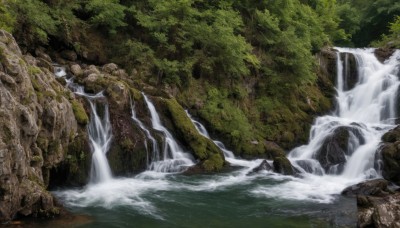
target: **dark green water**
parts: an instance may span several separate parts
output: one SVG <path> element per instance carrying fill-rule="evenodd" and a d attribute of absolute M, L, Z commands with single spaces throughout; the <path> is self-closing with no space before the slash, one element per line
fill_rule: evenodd
<path fill-rule="evenodd" d="M 355 199 L 344 198 L 339 195 L 331 195 L 330 202 L 322 202 L 323 198 L 313 198 L 309 193 L 305 194 L 310 198 L 303 199 L 303 193 L 298 189 L 293 188 L 293 195 L 300 195 L 300 200 L 286 195 L 291 185 L 286 185 L 298 181 L 288 177 L 261 175 L 249 177 L 240 172 L 235 172 L 226 174 L 187 176 L 177 174 L 160 176 L 151 174 L 127 179 L 120 179 L 112 182 L 90 187 L 84 190 L 63 191 L 55 192 L 73 213 L 89 215 L 92 221 L 79 225 L 78 221 L 75 225 L 79 227 L 356 227 L 356 204 Z M 276 192 L 274 197 L 258 193 L 261 191 L 275 191 L 282 187 L 282 195 Z"/>

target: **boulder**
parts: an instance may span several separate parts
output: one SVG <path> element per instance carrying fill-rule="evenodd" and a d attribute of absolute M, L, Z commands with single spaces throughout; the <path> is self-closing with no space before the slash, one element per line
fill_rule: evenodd
<path fill-rule="evenodd" d="M 276 157 L 273 162 L 274 171 L 281 174 L 286 175 L 293 175 L 295 174 L 295 170 L 288 159 L 285 157 Z"/>
<path fill-rule="evenodd" d="M 83 74 L 86 77 L 90 75 L 91 74 L 98 74 L 99 76 L 100 72 L 97 68 L 97 67 L 93 65 L 89 65 L 88 67 L 84 69 Z"/>
<path fill-rule="evenodd" d="M 274 168 L 269 164 L 267 160 L 263 160 L 260 165 L 250 171 L 247 175 L 251 175 L 264 171 L 273 171 Z"/>
<path fill-rule="evenodd" d="M 400 192 L 381 197 L 371 196 L 366 196 L 360 195 L 357 197 L 358 215 L 358 222 L 357 226 L 362 228 L 371 227 L 389 227 L 387 228 L 396 227 L 400 227 Z"/>
<path fill-rule="evenodd" d="M 352 155 L 352 148 L 357 144 L 361 145 L 365 143 L 365 140 L 362 136 L 361 131 L 358 126 L 341 126 L 333 130 L 332 134 L 325 139 L 322 144 L 320 148 L 315 155 L 315 159 L 319 161 L 321 165 L 327 173 L 339 173 L 341 172 L 346 161 L 346 155 Z"/>
<path fill-rule="evenodd" d="M 382 162 L 382 176 L 386 179 L 400 185 L 400 127 L 398 126 L 388 132 L 382 136 L 382 141 L 383 141 L 379 150 L 379 154 L 381 158 Z"/>
<path fill-rule="evenodd" d="M 387 195 L 392 192 L 388 187 L 388 181 L 383 179 L 377 179 L 373 180 L 368 180 L 352 186 L 350 186 L 343 190 L 341 194 L 347 196 L 355 196 L 359 195 L 368 196 L 383 196 Z"/>
<path fill-rule="evenodd" d="M 103 71 L 107 73 L 112 74 L 113 72 L 118 70 L 118 66 L 114 63 L 107 63 L 109 64 L 105 64 L 102 68 L 102 72 Z"/>
<path fill-rule="evenodd" d="M 383 47 L 385 48 L 379 48 L 375 49 L 374 53 L 376 57 L 379 61 L 383 63 L 392 56 L 395 51 L 395 49 L 389 48 Z"/>
<path fill-rule="evenodd" d="M 83 75 L 83 71 L 80 65 L 78 64 L 74 64 L 70 66 L 70 70 L 72 74 L 78 77 Z"/>

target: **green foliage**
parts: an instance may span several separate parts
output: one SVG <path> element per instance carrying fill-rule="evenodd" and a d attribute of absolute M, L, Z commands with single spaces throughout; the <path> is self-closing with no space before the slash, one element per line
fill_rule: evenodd
<path fill-rule="evenodd" d="M 115 34 L 117 28 L 126 26 L 127 25 L 124 21 L 125 14 L 124 12 L 126 8 L 123 5 L 119 4 L 119 0 L 91 0 L 86 3 L 84 8 L 86 12 L 90 15 L 89 23 L 94 26 L 106 28 L 110 34 Z"/>
<path fill-rule="evenodd" d="M 400 16 L 397 16 L 394 21 L 394 22 L 389 23 L 389 34 L 387 35 L 383 34 L 381 40 L 377 41 L 372 43 L 372 45 L 377 46 L 387 46 L 391 48 L 400 48 Z"/>
<path fill-rule="evenodd" d="M 9 8 L 9 6 L 6 1 L 5 4 L 0 5 L 0 29 L 3 29 L 9 32 L 11 32 L 14 30 L 14 26 L 16 19 L 14 14 L 12 14 Z"/>
<path fill-rule="evenodd" d="M 338 3 L 342 4 L 346 4 L 350 5 L 354 9 L 350 10 L 357 13 L 351 13 L 350 16 L 357 18 L 357 22 L 359 16 L 359 29 L 356 30 L 352 37 L 353 43 L 357 46 L 363 47 L 380 38 L 382 34 L 389 34 L 389 27 L 387 26 L 389 22 L 393 21 L 396 15 L 400 15 L 400 2 L 396 0 L 342 0 Z M 354 24 L 350 27 L 357 28 Z M 345 18 L 344 18 L 345 21 L 350 21 Z"/>
<path fill-rule="evenodd" d="M 50 7 L 46 4 L 38 0 L 22 0 L 20 1 L 10 2 L 12 12 L 16 15 L 16 23 L 14 27 L 14 32 L 16 36 L 22 38 L 21 42 L 25 45 L 28 46 L 38 43 L 47 44 L 49 35 L 53 35 L 56 34 L 58 22 L 52 18 L 51 13 Z"/>

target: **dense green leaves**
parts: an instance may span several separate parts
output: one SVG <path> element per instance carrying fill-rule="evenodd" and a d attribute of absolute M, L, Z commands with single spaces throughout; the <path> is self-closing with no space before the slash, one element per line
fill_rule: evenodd
<path fill-rule="evenodd" d="M 119 0 L 91 0 L 86 3 L 84 8 L 86 12 L 90 15 L 89 21 L 88 22 L 94 26 L 103 27 L 107 28 L 109 33 L 113 34 L 116 33 L 116 28 L 123 27 L 127 25 L 124 21 L 125 16 L 124 11 L 127 8 L 120 4 L 119 5 Z"/>

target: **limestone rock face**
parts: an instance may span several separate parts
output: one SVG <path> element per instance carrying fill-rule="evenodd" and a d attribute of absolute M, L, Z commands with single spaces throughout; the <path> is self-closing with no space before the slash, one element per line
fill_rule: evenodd
<path fill-rule="evenodd" d="M 23 56 L 13 37 L 7 32 L 0 30 L 0 221 L 6 221 L 14 218 L 19 215 L 51 216 L 58 213 L 52 195 L 46 191 L 49 175 L 49 170 L 64 159 L 64 149 L 75 136 L 77 129 L 77 124 L 71 104 L 67 98 L 74 99 L 72 94 L 57 82 L 52 71 L 44 67 L 39 67 L 39 61 L 31 56 Z"/>

